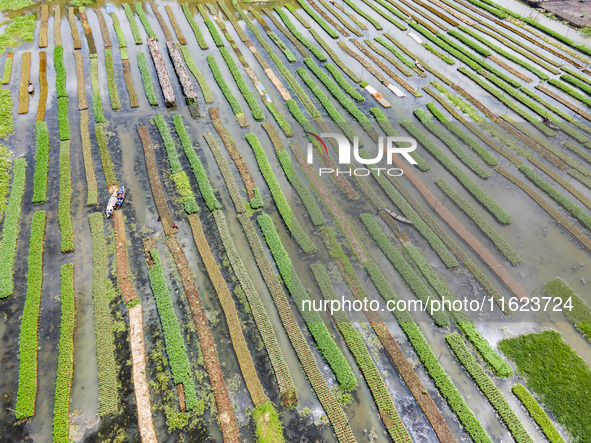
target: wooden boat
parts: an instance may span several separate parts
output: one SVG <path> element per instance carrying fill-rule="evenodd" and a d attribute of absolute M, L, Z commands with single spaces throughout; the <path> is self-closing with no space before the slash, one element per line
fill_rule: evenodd
<path fill-rule="evenodd" d="M 125 198 L 126 191 L 123 185 L 119 190 L 115 190 L 111 195 L 108 202 L 105 213 L 107 218 L 111 216 L 115 210 L 119 209 Z"/>
<path fill-rule="evenodd" d="M 413 225 L 413 222 L 399 214 L 386 208 L 381 210 L 387 212 L 390 216 L 396 220 L 401 222 L 407 224 Z"/>

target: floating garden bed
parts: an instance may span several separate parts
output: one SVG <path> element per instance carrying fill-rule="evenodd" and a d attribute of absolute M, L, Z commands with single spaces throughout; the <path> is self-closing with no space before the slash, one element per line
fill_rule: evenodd
<path fill-rule="evenodd" d="M 183 3 L 182 6 L 183 12 L 190 26 L 193 31 L 200 48 L 203 50 L 208 49 L 208 46 L 199 28 L 199 26 L 195 20 L 192 12 L 191 11 L 190 7 L 187 3 Z"/>
<path fill-rule="evenodd" d="M 43 280 L 43 258 L 45 242 L 46 211 L 36 211 L 32 216 L 30 243 L 28 257 L 27 286 L 21 324 L 19 346 L 19 369 L 17 401 L 15 407 L 17 420 L 24 418 L 32 417 L 35 413 L 35 405 L 37 393 L 38 375 L 38 355 L 39 341 L 38 330 Z"/>
<path fill-rule="evenodd" d="M 70 161 L 70 141 L 62 141 L 60 144 L 59 165 L 60 173 L 60 193 L 58 205 L 58 219 L 61 236 L 61 252 L 64 253 L 72 252 L 74 249 L 74 234 L 71 216 L 71 202 L 72 192 Z"/>
<path fill-rule="evenodd" d="M 552 297 L 559 297 L 565 306 L 568 304 L 572 305 L 572 309 L 564 309 L 564 313 L 568 320 L 574 325 L 576 329 L 580 331 L 587 340 L 591 342 L 591 311 L 589 308 L 565 281 L 559 278 L 556 278 L 547 282 L 544 287 L 544 293 Z"/>
<path fill-rule="evenodd" d="M 241 106 L 233 93 L 227 84 L 221 71 L 218 66 L 214 56 L 210 54 L 207 57 L 207 62 L 211 70 L 215 80 L 229 104 L 241 127 L 246 127 L 248 125 Z"/>
<path fill-rule="evenodd" d="M 47 126 L 44 121 L 37 121 L 35 124 L 36 150 L 35 159 L 34 184 L 33 195 L 33 203 L 44 203 L 47 199 L 47 187 L 49 163 L 49 135 Z"/>
<path fill-rule="evenodd" d="M 83 110 L 80 114 L 80 129 L 82 148 L 83 158 L 87 189 L 87 206 L 96 205 L 98 202 L 98 190 L 92 157 L 90 135 L 88 127 L 89 123 L 89 114 L 87 110 Z"/>
<path fill-rule="evenodd" d="M 303 36 L 297 29 L 291 21 L 288 16 L 279 6 L 275 6 L 274 10 L 279 16 L 291 34 L 321 62 L 325 62 L 327 59 L 325 55 L 312 43 Z"/>
<path fill-rule="evenodd" d="M 541 407 L 537 401 L 529 391 L 522 384 L 517 384 L 512 387 L 512 391 L 519 399 L 530 415 L 538 425 L 550 443 L 564 443 L 564 441 L 546 413 Z"/>
<path fill-rule="evenodd" d="M 124 10 L 129 23 L 132 34 L 136 45 L 139 45 L 143 43 L 139 30 L 138 26 L 130 6 L 126 3 L 123 3 L 122 6 Z"/>
<path fill-rule="evenodd" d="M 138 66 L 142 77 L 142 81 L 144 88 L 148 101 L 151 106 L 158 106 L 159 102 L 154 89 L 150 73 L 147 63 L 146 58 L 144 53 L 140 52 L 137 54 Z"/>
<path fill-rule="evenodd" d="M 149 38 L 158 39 L 150 24 L 148 19 L 143 8 L 143 2 L 138 1 L 134 3 L 135 12 L 136 12 Z"/>

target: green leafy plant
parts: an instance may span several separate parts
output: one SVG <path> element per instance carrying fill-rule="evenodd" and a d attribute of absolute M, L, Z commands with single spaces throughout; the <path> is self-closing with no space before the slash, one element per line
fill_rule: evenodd
<path fill-rule="evenodd" d="M 197 81 L 200 88 L 204 96 L 205 103 L 213 103 L 213 96 L 210 89 L 208 84 L 200 70 L 197 67 L 193 59 L 190 54 L 189 48 L 186 46 L 180 46 L 179 48 L 187 66 Z"/>
<path fill-rule="evenodd" d="M 293 134 L 291 127 L 283 115 L 276 107 L 274 103 L 269 102 L 265 104 L 267 108 L 272 115 L 283 132 L 287 137 L 291 137 Z"/>
<path fill-rule="evenodd" d="M 138 1 L 134 3 L 135 11 L 140 19 L 141 22 L 148 36 L 149 37 L 158 40 L 157 36 L 153 30 L 151 26 L 143 9 L 143 2 Z"/>
<path fill-rule="evenodd" d="M 235 115 L 243 115 L 242 109 L 238 101 L 229 87 L 226 82 L 223 75 L 218 66 L 214 56 L 210 54 L 207 57 L 207 61 L 210 68 L 217 83 Z"/>
<path fill-rule="evenodd" d="M 574 293 L 573 289 L 569 287 L 565 281 L 559 278 L 556 278 L 547 282 L 544 287 L 544 292 L 553 297 L 559 297 L 565 305 L 568 304 L 572 305 L 572 309 L 564 309 L 563 312 L 568 319 L 584 336 L 587 340 L 591 342 L 591 311 L 587 305 L 583 302 L 581 298 Z"/>
<path fill-rule="evenodd" d="M 57 45 L 54 50 L 53 58 L 54 64 L 54 68 L 56 72 L 56 94 L 58 98 L 63 97 L 67 97 L 66 84 L 66 70 L 65 65 L 63 59 L 63 46 Z"/>
<path fill-rule="evenodd" d="M 123 3 L 122 6 L 125 12 L 127 19 L 128 19 L 134 40 L 136 45 L 142 44 L 142 40 L 137 23 L 133 14 L 133 12 L 130 7 L 128 3 Z"/>
<path fill-rule="evenodd" d="M 208 49 L 208 46 L 199 28 L 199 26 L 195 20 L 188 4 L 183 2 L 182 7 L 185 16 L 195 35 L 197 42 L 202 50 Z"/>
<path fill-rule="evenodd" d="M 113 12 L 109 14 L 111 17 L 113 22 L 113 26 L 118 40 L 119 46 L 121 48 L 126 48 L 127 46 L 124 33 L 120 25 L 119 19 L 118 18 L 114 12 Z"/>
<path fill-rule="evenodd" d="M 49 135 L 47 126 L 44 121 L 37 121 L 35 124 L 36 148 L 35 161 L 34 182 L 33 195 L 33 203 L 41 203 L 47 200 L 47 186 L 49 162 Z"/>
<path fill-rule="evenodd" d="M 558 422 L 565 426 L 574 441 L 584 441 L 589 438 L 591 427 L 591 411 L 588 407 L 588 391 L 580 387 L 587 387 L 591 385 L 591 370 L 569 345 L 565 343 L 559 333 L 552 330 L 547 330 L 540 332 L 527 334 L 513 338 L 504 339 L 499 342 L 498 347 L 507 357 L 515 362 L 519 374 L 525 379 L 527 387 L 533 392 L 538 395 L 542 404 L 551 412 Z"/>
<path fill-rule="evenodd" d="M 142 81 L 147 98 L 151 106 L 158 106 L 159 102 L 154 89 L 150 73 L 147 63 L 146 58 L 144 53 L 138 52 L 137 56 L 138 62 L 138 66 L 142 77 Z"/>
<path fill-rule="evenodd" d="M 497 412 L 511 433 L 516 442 L 533 442 L 531 437 L 509 404 L 504 396 L 474 357 L 459 334 L 454 333 L 446 336 L 446 341 L 449 346 L 466 371 L 476 383 L 479 388 L 489 402 Z"/>
<path fill-rule="evenodd" d="M 70 162 L 70 141 L 62 141 L 60 144 L 59 167 L 60 171 L 60 192 L 58 204 L 58 219 L 61 236 L 61 252 L 66 253 L 74 250 L 74 234 L 71 217 L 71 200 L 72 192 Z"/>
<path fill-rule="evenodd" d="M 0 299 L 4 299 L 10 296 L 14 290 L 14 266 L 18 236 L 20 231 L 20 219 L 22 207 L 22 201 L 26 184 L 26 162 L 24 158 L 16 158 L 13 163 L 13 176 L 12 187 L 8 203 L 6 207 L 4 222 L 2 230 L 2 241 L 0 244 L 0 261 L 2 265 L 0 268 Z"/>
<path fill-rule="evenodd" d="M 43 280 L 43 259 L 46 219 L 46 211 L 36 211 L 32 216 L 30 242 L 28 260 L 27 285 L 26 297 L 23 310 L 21 325 L 19 345 L 19 380 L 16 407 L 16 418 L 20 419 L 33 416 L 35 412 L 35 403 L 37 392 L 38 360 L 38 348 L 39 344 L 38 333 L 38 323 L 41 305 L 41 296 Z"/>
<path fill-rule="evenodd" d="M 296 0 L 297 2 L 308 15 L 324 30 L 334 39 L 337 39 L 339 36 L 335 30 L 318 15 L 306 1 L 302 0 Z"/>
<path fill-rule="evenodd" d="M 121 105 L 118 90 L 116 85 L 116 81 L 114 67 L 112 48 L 105 48 L 105 60 L 107 75 L 107 85 L 109 93 L 112 109 L 116 110 L 121 108 Z"/>
<path fill-rule="evenodd" d="M 312 43 L 303 36 L 297 29 L 291 21 L 288 16 L 279 6 L 275 6 L 274 10 L 279 16 L 288 29 L 296 39 L 312 53 L 319 61 L 324 62 L 327 60 L 326 56 Z"/>
<path fill-rule="evenodd" d="M 70 135 L 69 118 L 68 113 L 69 101 L 68 97 L 59 97 L 58 100 L 58 115 L 59 135 L 60 141 L 70 140 Z"/>
<path fill-rule="evenodd" d="M 530 415 L 535 421 L 551 443 L 564 443 L 564 441 L 546 413 L 533 396 L 523 385 L 517 384 L 512 387 L 512 391 L 516 397 L 518 397 Z"/>

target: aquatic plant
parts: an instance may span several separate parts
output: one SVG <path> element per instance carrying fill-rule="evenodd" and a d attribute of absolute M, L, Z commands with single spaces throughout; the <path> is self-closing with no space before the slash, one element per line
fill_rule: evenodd
<path fill-rule="evenodd" d="M 180 46 L 179 49 L 183 57 L 188 68 L 197 81 L 198 84 L 204 96 L 205 103 L 213 103 L 213 96 L 210 89 L 208 84 L 200 70 L 197 67 L 193 59 L 190 54 L 188 46 Z"/>
<path fill-rule="evenodd" d="M 296 0 L 305 12 L 325 31 L 334 39 L 337 39 L 339 36 L 336 31 L 323 20 L 311 7 L 305 0 Z"/>
<path fill-rule="evenodd" d="M 277 206 L 279 212 L 287 228 L 304 252 L 311 253 L 316 251 L 316 247 L 314 243 L 301 227 L 294 215 L 284 194 L 280 187 L 261 144 L 257 137 L 252 133 L 248 133 L 245 137 L 253 150 L 260 170 L 269 187 L 272 196 Z"/>
<path fill-rule="evenodd" d="M 564 305 L 568 304 L 572 305 L 572 309 L 564 309 L 564 314 L 568 319 L 584 336 L 587 340 L 591 342 L 591 310 L 572 289 L 568 285 L 565 281 L 559 278 L 556 278 L 547 282 L 544 286 L 544 293 L 550 296 L 562 299 Z"/>
<path fill-rule="evenodd" d="M 304 37 L 297 29 L 291 21 L 288 16 L 279 6 L 275 6 L 274 10 L 279 16 L 287 28 L 296 39 L 314 55 L 319 61 L 324 62 L 327 60 L 326 56 L 311 42 Z"/>
<path fill-rule="evenodd" d="M 307 326 L 317 345 L 319 351 L 329 365 L 342 389 L 348 391 L 355 389 L 357 385 L 357 381 L 353 372 L 344 356 L 334 341 L 318 312 L 303 310 L 303 302 L 310 299 L 292 266 L 291 261 L 275 229 L 273 221 L 269 215 L 264 214 L 257 217 L 257 221 L 261 229 L 264 238 L 270 250 L 280 274 L 298 309 L 301 313 Z"/>
<path fill-rule="evenodd" d="M 36 149 L 35 158 L 34 185 L 33 192 L 33 203 L 41 203 L 47 200 L 47 185 L 49 162 L 49 135 L 47 126 L 44 121 L 37 121 L 35 125 Z"/>
<path fill-rule="evenodd" d="M 166 351 L 174 381 L 174 384 L 183 384 L 186 404 L 186 409 L 190 411 L 197 405 L 197 401 L 194 383 L 191 376 L 192 372 L 190 363 L 187 356 L 187 351 L 178 320 L 175 313 L 174 306 L 167 285 L 159 254 L 157 249 L 151 249 L 149 252 L 153 264 L 149 270 L 149 276 L 150 286 L 154 295 L 165 341 Z"/>
<path fill-rule="evenodd" d="M 255 120 L 260 121 L 264 119 L 264 115 L 255 97 L 250 90 L 244 79 L 244 77 L 230 54 L 227 48 L 220 48 L 220 52 L 229 69 L 231 74 L 235 81 L 242 95 L 249 107 Z"/>
<path fill-rule="evenodd" d="M 452 350 L 458 360 L 477 385 L 489 402 L 497 412 L 505 425 L 506 425 L 516 442 L 533 442 L 533 440 L 507 401 L 505 397 L 474 357 L 461 337 L 457 333 L 453 333 L 445 337 L 446 342 Z"/>
<path fill-rule="evenodd" d="M 564 441 L 560 434 L 546 413 L 541 407 L 537 401 L 529 391 L 522 384 L 517 384 L 512 387 L 513 393 L 521 402 L 531 416 L 551 443 L 564 443 Z"/>
<path fill-rule="evenodd" d="M 208 49 L 208 46 L 199 28 L 199 26 L 195 20 L 188 4 L 183 2 L 182 6 L 183 12 L 187 20 L 193 31 L 196 38 L 197 42 L 202 50 Z"/>
<path fill-rule="evenodd" d="M 274 103 L 270 102 L 265 104 L 267 108 L 274 118 L 286 137 L 290 137 L 293 136 L 293 132 L 289 124 L 283 115 L 276 107 Z"/>
<path fill-rule="evenodd" d="M 67 441 L 69 433 L 70 395 L 73 377 L 74 357 L 75 300 L 74 287 L 74 267 L 72 263 L 63 264 L 60 271 L 60 336 L 58 350 L 58 361 L 53 416 L 53 435 L 54 441 L 59 442 Z"/>
<path fill-rule="evenodd" d="M 556 419 L 560 423 L 565 427 L 573 440 L 583 441 L 588 438 L 591 427 L 591 412 L 588 407 L 588 395 L 586 390 L 580 387 L 591 385 L 591 370 L 569 345 L 564 342 L 560 334 L 552 330 L 546 330 L 538 333 L 530 333 L 513 338 L 503 339 L 498 344 L 499 349 L 510 359 L 514 361 L 518 371 L 525 380 L 528 388 L 539 396 L 541 402 Z"/>
<path fill-rule="evenodd" d="M 243 111 L 238 101 L 224 79 L 224 76 L 219 68 L 215 59 L 214 55 L 211 54 L 207 56 L 207 61 L 210 68 L 216 81 L 222 92 L 224 96 L 230 105 L 233 112 L 236 116 L 243 116 Z"/>
<path fill-rule="evenodd" d="M 18 236 L 20 231 L 20 219 L 22 207 L 22 201 L 26 184 L 26 162 L 24 158 L 18 158 L 14 160 L 12 170 L 13 174 L 12 187 L 8 203 L 6 209 L 0 246 L 0 261 L 3 265 L 0 268 L 0 299 L 4 299 L 12 295 L 14 288 L 14 266 Z"/>
<path fill-rule="evenodd" d="M 43 279 L 43 256 L 45 241 L 46 211 L 36 211 L 32 216 L 30 242 L 28 256 L 27 287 L 21 323 L 19 346 L 19 377 L 17 399 L 15 408 L 17 420 L 33 416 L 35 412 L 35 403 L 37 392 L 38 364 L 38 354 L 39 340 L 38 329 Z"/>
<path fill-rule="evenodd" d="M 151 26 L 143 9 L 143 2 L 139 1 L 134 3 L 135 11 L 140 19 L 141 22 L 148 36 L 149 37 L 158 40 L 157 36 L 153 30 Z"/>
<path fill-rule="evenodd" d="M 28 14 L 26 15 L 17 15 L 14 19 L 10 20 L 0 36 L 0 55 L 3 55 L 7 48 L 13 48 L 19 46 L 22 41 L 20 40 L 29 42 L 34 41 L 35 37 L 34 33 L 36 24 L 36 15 Z M 8 4 L 18 4 L 18 1 L 9 0 Z M 6 9 L 1 6 L 4 0 L 0 2 L 0 11 Z"/>

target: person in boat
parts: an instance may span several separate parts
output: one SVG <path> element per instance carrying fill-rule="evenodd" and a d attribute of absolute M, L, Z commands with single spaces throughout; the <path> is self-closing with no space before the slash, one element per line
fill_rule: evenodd
<path fill-rule="evenodd" d="M 112 209 L 108 209 L 106 215 L 107 213 L 107 217 L 110 217 L 112 214 L 113 210 Z"/>

